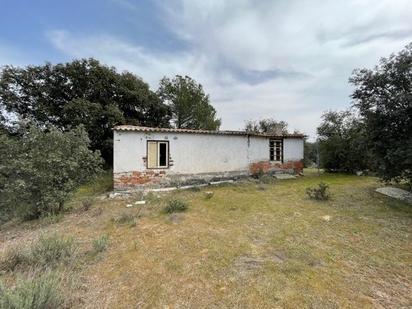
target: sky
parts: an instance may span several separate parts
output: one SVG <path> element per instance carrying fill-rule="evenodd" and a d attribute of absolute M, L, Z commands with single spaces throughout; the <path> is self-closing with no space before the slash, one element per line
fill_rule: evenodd
<path fill-rule="evenodd" d="M 130 71 L 141 77 L 155 91 L 162 76 L 187 75 L 201 83 L 222 120 L 222 129 L 242 129 L 246 120 L 270 117 L 288 122 L 290 130 L 299 130 L 314 139 L 323 112 L 330 110 L 342 110 L 350 107 L 353 88 L 347 81 L 355 68 L 373 68 L 380 59 L 400 50 L 412 40 L 412 0 L 290 0 L 286 1 L 212 0 L 170 0 L 166 1 L 112 0 L 53 1 L 39 0 L 0 0 L 0 65 L 22 65 L 66 62 L 76 58 L 93 57 L 121 71 Z"/>

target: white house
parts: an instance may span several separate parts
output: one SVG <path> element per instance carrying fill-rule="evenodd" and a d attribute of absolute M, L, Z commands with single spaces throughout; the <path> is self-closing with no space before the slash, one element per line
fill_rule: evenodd
<path fill-rule="evenodd" d="M 303 155 L 304 143 L 302 134 L 289 134 L 278 136 L 263 134 L 250 133 L 242 131 L 216 131 L 143 127 L 139 126 L 122 125 L 114 127 L 114 165 L 113 169 L 115 189 L 122 189 L 169 186 L 176 183 L 187 184 L 242 177 L 257 173 L 281 170 L 289 172 L 300 172 L 303 167 Z"/>

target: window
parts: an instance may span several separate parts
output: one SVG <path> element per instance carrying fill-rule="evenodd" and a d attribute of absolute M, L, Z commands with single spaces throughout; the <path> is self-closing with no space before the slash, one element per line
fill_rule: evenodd
<path fill-rule="evenodd" d="M 147 168 L 168 168 L 169 164 L 169 142 L 167 141 L 148 141 L 147 144 Z"/>
<path fill-rule="evenodd" d="M 270 140 L 269 143 L 270 157 L 270 161 L 282 161 L 283 159 L 283 157 L 282 140 Z"/>

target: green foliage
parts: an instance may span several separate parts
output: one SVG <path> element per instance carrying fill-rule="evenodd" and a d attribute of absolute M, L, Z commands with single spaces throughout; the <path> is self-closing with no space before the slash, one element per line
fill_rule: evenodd
<path fill-rule="evenodd" d="M 26 121 L 32 121 L 42 127 L 52 125 L 65 130 L 75 128 L 82 123 L 91 139 L 91 149 L 100 151 L 107 163 L 111 163 L 112 157 L 112 127 L 117 124 L 125 123 L 152 126 L 167 126 L 169 121 L 169 110 L 143 80 L 129 72 L 119 73 L 113 68 L 104 65 L 93 59 L 81 59 L 67 63 L 53 65 L 49 63 L 44 65 L 21 68 L 10 66 L 5 66 L 0 73 L 0 109 L 4 109 L 16 115 Z"/>
<path fill-rule="evenodd" d="M 96 253 L 100 253 L 106 250 L 108 245 L 109 238 L 108 235 L 103 235 L 97 238 L 98 239 L 93 240 L 93 246 L 94 250 Z"/>
<path fill-rule="evenodd" d="M 93 203 L 93 200 L 89 198 L 86 198 L 86 199 L 82 201 L 82 209 L 85 211 L 89 210 L 91 207 Z"/>
<path fill-rule="evenodd" d="M 57 275 L 53 273 L 48 273 L 41 276 L 32 278 L 28 280 L 18 282 L 17 286 L 13 288 L 6 288 L 0 285 L 0 309 L 34 309 L 57 308 L 61 306 L 63 302 L 63 298 L 60 293 L 59 287 L 60 281 Z"/>
<path fill-rule="evenodd" d="M 14 247 L 5 253 L 0 262 L 0 269 L 4 271 L 12 271 L 19 267 L 26 268 L 35 267 L 46 268 L 55 267 L 60 263 L 64 261 L 67 262 L 73 257 L 76 247 L 72 238 L 65 237 L 61 237 L 57 235 L 53 235 L 49 236 L 42 236 L 33 244 L 29 247 Z"/>
<path fill-rule="evenodd" d="M 17 267 L 21 265 L 25 265 L 29 264 L 29 258 L 27 252 L 23 249 L 19 247 L 12 247 L 3 254 L 0 261 L 0 270 L 3 271 L 14 271 Z"/>
<path fill-rule="evenodd" d="M 266 133 L 276 135 L 280 135 L 288 133 L 288 124 L 284 121 L 278 121 L 272 118 L 266 118 L 258 121 L 254 120 L 250 120 L 246 121 L 245 126 L 245 131 L 253 133 Z"/>
<path fill-rule="evenodd" d="M 264 184 L 270 184 L 275 182 L 275 180 L 273 176 L 272 175 L 264 174 L 259 178 L 259 182 L 263 183 Z"/>
<path fill-rule="evenodd" d="M 169 201 L 168 202 L 168 203 L 164 209 L 164 212 L 169 214 L 177 212 L 183 212 L 187 210 L 188 208 L 187 204 L 183 201 L 178 199 L 173 199 Z"/>
<path fill-rule="evenodd" d="M 50 236 L 41 236 L 37 242 L 31 247 L 30 254 L 30 258 L 33 264 L 44 267 L 54 267 L 60 262 L 64 261 L 68 261 L 74 254 L 75 250 L 75 246 L 74 242 L 72 238 L 65 237 L 61 237 L 55 234 Z"/>
<path fill-rule="evenodd" d="M 317 163 L 317 143 L 312 143 L 305 140 L 304 143 L 304 166 L 306 167 L 310 167 Z"/>
<path fill-rule="evenodd" d="M 320 162 L 322 167 L 330 171 L 340 171 L 352 173 L 361 170 L 368 169 L 370 165 L 371 156 L 367 147 L 365 132 L 365 128 L 362 122 L 353 114 L 347 111 L 339 112 L 330 111 L 323 114 L 321 125 L 317 128 L 319 139 Z"/>
<path fill-rule="evenodd" d="M 113 222 L 120 225 L 127 225 L 131 226 L 131 227 L 136 225 L 136 216 L 133 214 L 126 213 L 122 213 L 119 218 L 112 219 Z"/>
<path fill-rule="evenodd" d="M 412 185 L 412 64 L 412 42 L 402 51 L 387 58 L 381 58 L 379 65 L 372 70 L 366 69 L 356 70 L 349 81 L 356 87 L 352 95 L 354 105 L 359 111 L 366 128 L 367 145 L 373 154 L 373 166 L 378 175 L 386 181 L 406 179 Z"/>
<path fill-rule="evenodd" d="M 101 171 L 101 160 L 98 152 L 93 152 L 88 148 L 89 140 L 82 126 L 66 133 L 54 128 L 47 131 L 42 131 L 36 127 L 32 127 L 18 139 L 0 133 L 0 142 L 2 146 L 0 150 L 0 193 L 2 197 L 0 204 L 0 211 L 7 214 L 13 213 L 24 219 L 32 219 L 60 212 L 64 207 L 64 203 L 76 187 L 88 181 L 95 175 Z"/>
<path fill-rule="evenodd" d="M 170 107 L 172 115 L 171 121 L 176 128 L 204 129 L 207 130 L 218 130 L 221 123 L 220 119 L 217 118 L 216 111 L 213 106 L 209 103 L 209 96 L 205 94 L 202 85 L 197 83 L 195 80 L 187 76 L 183 77 L 176 74 L 175 78 L 171 79 L 165 77 L 160 81 L 160 85 L 157 93 L 164 103 Z"/>
<path fill-rule="evenodd" d="M 328 185 L 322 182 L 320 183 L 319 183 L 318 187 L 311 187 L 306 189 L 306 192 L 309 198 L 311 199 L 323 201 L 327 200 L 330 198 L 329 187 Z"/>

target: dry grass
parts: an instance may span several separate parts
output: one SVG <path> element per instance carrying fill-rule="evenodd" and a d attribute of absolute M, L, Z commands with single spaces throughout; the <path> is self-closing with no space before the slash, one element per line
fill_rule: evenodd
<path fill-rule="evenodd" d="M 339 175 L 317 175 L 313 173 L 298 179 L 265 184 L 263 191 L 253 183 L 214 187 L 212 199 L 204 199 L 206 189 L 198 191 L 181 191 L 161 197 L 151 196 L 149 203 L 140 211 L 138 207 L 124 208 L 131 201 L 100 199 L 96 196 L 93 206 L 87 212 L 75 211 L 64 216 L 59 222 L 48 224 L 28 223 L 3 227 L 0 234 L 0 254 L 10 247 L 32 240 L 45 233 L 57 232 L 72 237 L 78 243 L 80 253 L 90 251 L 94 239 L 104 234 L 110 238 L 110 245 L 100 259 L 79 258 L 76 275 L 81 284 L 67 284 L 71 298 L 69 307 L 88 308 L 114 307 L 119 308 L 153 307 L 188 308 L 237 308 L 310 307 L 317 308 L 352 307 L 359 308 L 412 306 L 412 207 L 374 193 L 374 189 L 379 185 L 374 178 Z M 305 193 L 307 187 L 317 185 L 321 180 L 330 185 L 332 197 L 329 201 L 319 202 L 308 199 Z M 190 205 L 188 212 L 171 215 L 164 214 L 162 210 L 169 199 L 180 199 Z M 118 224 L 111 219 L 126 216 L 139 218 L 134 226 Z M 20 274 L 6 273 L 0 277 L 7 285 L 12 285 Z M 81 207 L 81 200 L 87 197 L 85 190 L 71 202 L 75 209 Z"/>

